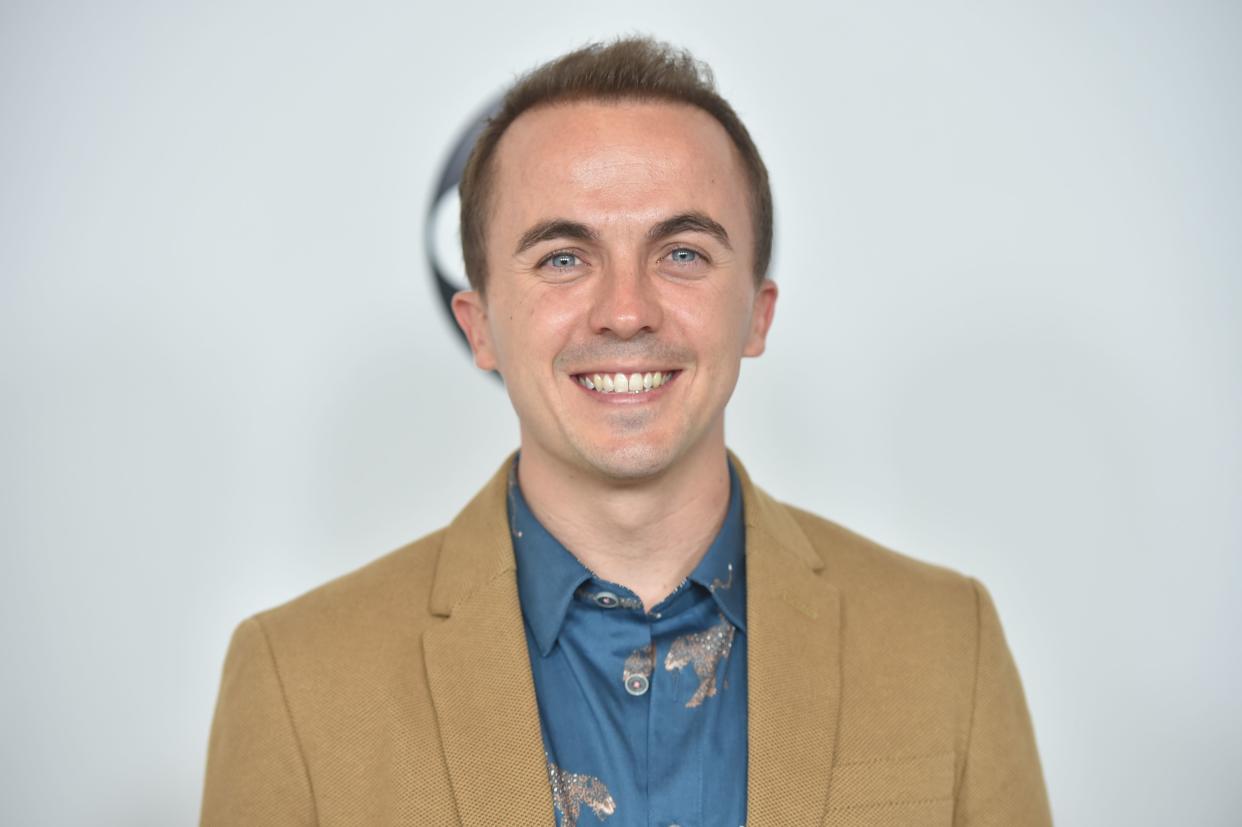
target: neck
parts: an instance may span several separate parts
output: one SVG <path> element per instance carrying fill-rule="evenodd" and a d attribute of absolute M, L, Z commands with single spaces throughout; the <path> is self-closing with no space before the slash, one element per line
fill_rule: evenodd
<path fill-rule="evenodd" d="M 721 422 L 712 434 L 673 465 L 656 475 L 639 481 L 610 478 L 564 462 L 542 451 L 524 439 L 517 472 L 524 497 L 539 522 L 586 567 L 603 579 L 625 586 L 639 597 L 648 611 L 675 588 L 700 562 L 723 524 L 730 494 L 728 464 Z"/>

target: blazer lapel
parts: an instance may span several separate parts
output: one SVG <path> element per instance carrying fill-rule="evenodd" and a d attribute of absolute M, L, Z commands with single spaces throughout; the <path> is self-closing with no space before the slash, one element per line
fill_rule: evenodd
<path fill-rule="evenodd" d="M 507 479 L 511 456 L 446 530 L 431 596 L 431 612 L 448 618 L 424 633 L 423 646 L 429 684 L 459 816 L 464 827 L 493 827 L 498 824 L 552 824 L 554 816 L 539 717 L 515 575 L 516 567 L 506 516 Z"/>
<path fill-rule="evenodd" d="M 840 599 L 837 589 L 816 573 L 825 566 L 787 509 L 753 484 L 738 459 L 730 452 L 742 485 L 745 517 L 748 657 L 748 825 L 818 825 L 823 819 L 834 758 L 841 687 L 840 658 Z"/>
<path fill-rule="evenodd" d="M 423 644 L 428 678 L 458 812 L 464 827 L 490 827 L 497 824 L 552 824 L 554 816 L 538 712 L 516 582 L 516 565 L 506 517 L 507 481 L 512 454 L 448 528 L 442 546 L 431 596 L 431 610 L 447 619 L 424 633 Z M 752 482 L 738 458 L 730 452 L 741 483 L 746 528 L 748 671 L 748 825 L 819 824 L 823 818 L 834 757 L 840 694 L 840 599 L 836 588 L 816 574 L 824 565 L 788 511 Z"/>

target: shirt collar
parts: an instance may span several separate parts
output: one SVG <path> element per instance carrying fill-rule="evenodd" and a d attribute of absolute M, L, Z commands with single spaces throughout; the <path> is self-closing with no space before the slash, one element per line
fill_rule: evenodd
<path fill-rule="evenodd" d="M 511 466 L 508 481 L 508 514 L 516 561 L 520 603 L 541 654 L 546 656 L 555 644 L 576 589 L 595 575 L 542 526 L 526 503 L 517 480 L 518 454 Z M 731 460 L 729 460 L 730 494 L 725 520 L 708 550 L 687 578 L 710 592 L 722 612 L 736 627 L 745 633 L 745 533 L 741 487 Z"/>

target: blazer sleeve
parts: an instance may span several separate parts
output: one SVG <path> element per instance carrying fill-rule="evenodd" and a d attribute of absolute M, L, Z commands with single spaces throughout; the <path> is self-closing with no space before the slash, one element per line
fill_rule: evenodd
<path fill-rule="evenodd" d="M 201 819 L 201 827 L 246 827 L 250 825 L 286 827 L 315 825 L 317 821 L 308 771 L 289 710 L 271 646 L 260 619 L 252 616 L 237 627 L 229 644 L 209 741 Z"/>
<path fill-rule="evenodd" d="M 1019 674 L 1005 638 L 994 602 L 983 584 L 971 577 L 976 593 L 978 639 L 974 696 L 967 750 L 955 808 L 954 827 L 1048 827 L 1052 824 L 1049 803 L 1031 720 Z"/>

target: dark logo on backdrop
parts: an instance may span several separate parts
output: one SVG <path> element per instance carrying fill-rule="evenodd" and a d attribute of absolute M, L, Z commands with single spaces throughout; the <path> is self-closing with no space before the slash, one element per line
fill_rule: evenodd
<path fill-rule="evenodd" d="M 499 110 L 499 98 L 480 111 L 458 136 L 440 172 L 425 219 L 425 247 L 429 268 L 440 304 L 460 341 L 469 349 L 465 335 L 455 321 L 450 307 L 453 294 L 468 287 L 460 243 L 458 186 L 468 158 L 479 135 L 490 117 Z"/>

